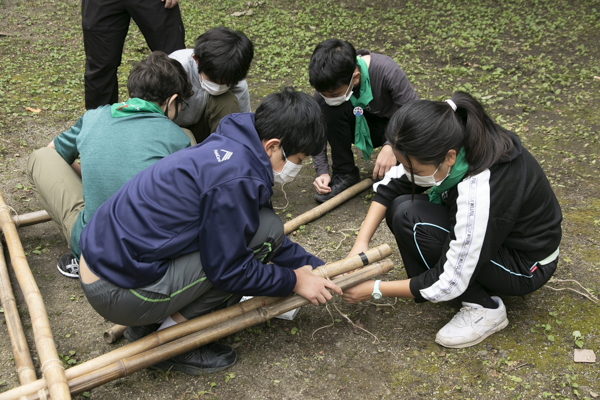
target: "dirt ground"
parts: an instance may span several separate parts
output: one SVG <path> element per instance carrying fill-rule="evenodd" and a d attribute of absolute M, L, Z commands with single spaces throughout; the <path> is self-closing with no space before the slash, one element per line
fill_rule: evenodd
<path fill-rule="evenodd" d="M 573 291 L 549 289 L 579 289 L 576 280 L 597 297 L 600 290 L 600 47 L 600 0 L 482 2 L 394 1 L 371 3 L 360 1 L 225 1 L 182 2 L 189 47 L 203 30 L 221 24 L 243 30 L 255 42 L 256 54 L 248 79 L 254 109 L 265 95 L 288 84 L 310 93 L 306 70 L 311 51 L 318 42 L 328 37 L 347 37 L 356 46 L 389 55 L 401 65 L 421 98 L 444 100 L 455 90 L 467 90 L 481 100 L 497 121 L 516 132 L 546 170 L 564 213 L 560 263 L 553 283 L 526 297 L 503 297 L 511 325 L 474 347 L 458 350 L 443 348 L 434 343 L 435 333 L 460 309 L 460 303 L 420 304 L 405 300 L 375 304 L 346 305 L 338 298 L 329 306 L 304 306 L 294 321 L 275 319 L 222 339 L 236 347 L 239 362 L 229 370 L 211 375 L 192 377 L 177 373 L 142 371 L 87 392 L 77 398 L 112 399 L 362 399 L 593 399 L 600 396 L 600 364 L 575 363 L 572 356 L 579 345 L 600 355 L 600 306 Z M 42 209 L 26 181 L 27 155 L 72 125 L 83 112 L 83 52 L 78 1 L 0 0 L 0 189 L 7 203 L 19 214 Z M 123 340 L 109 346 L 101 336 L 111 324 L 98 316 L 85 299 L 77 280 L 64 278 L 55 268 L 57 258 L 69 249 L 53 222 L 19 229 L 21 240 L 47 309 L 57 348 L 67 367 L 89 360 L 125 344 Z M 367 190 L 290 237 L 327 262 L 346 256 L 369 206 L 373 191 Z M 283 221 L 313 208 L 313 168 L 308 160 L 297 179 L 283 188 L 276 186 L 273 202 Z M 0 393 L 19 385 L 4 318 L 0 312 Z M 120 77 L 122 86 L 132 64 L 149 53 L 141 34 L 133 25 L 125 49 Z M 391 244 L 395 269 L 382 278 L 388 280 L 406 277 L 393 237 L 384 223 L 373 237 L 372 245 Z M 39 370 L 28 311 L 11 269 L 11 277 L 30 348 Z M 363 179 L 371 175 L 374 161 L 366 162 L 356 152 Z M 352 327 L 340 312 L 373 335 Z M 253 14 L 231 15 L 239 10 Z"/>

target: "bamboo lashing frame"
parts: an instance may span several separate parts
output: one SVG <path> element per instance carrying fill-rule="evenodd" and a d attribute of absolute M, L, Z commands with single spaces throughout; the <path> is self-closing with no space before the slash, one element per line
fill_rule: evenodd
<path fill-rule="evenodd" d="M 285 234 L 291 233 L 299 227 L 320 217 L 329 211 L 336 207 L 370 187 L 372 184 L 372 179 L 365 179 L 338 194 L 331 199 L 291 220 L 284 224 L 284 230 Z"/>
<path fill-rule="evenodd" d="M 188 321 L 149 335 L 144 338 L 81 364 L 66 370 L 66 375 L 69 382 L 82 376 L 92 374 L 99 369 L 144 352 L 150 352 L 158 346 L 210 327 L 221 324 L 259 308 L 267 306 L 282 300 L 280 298 L 268 297 L 256 297 L 250 300 L 235 305 Z M 354 256 L 318 268 L 316 273 L 321 276 L 332 276 L 353 270 L 364 265 L 363 259 L 359 256 Z M 41 379 L 33 383 L 16 388 L 0 394 L 0 400 L 16 399 L 33 394 L 40 390 L 45 388 L 45 380 Z M 378 261 L 391 255 L 391 248 L 385 244 L 366 251 L 365 255 L 370 262 Z"/>
<path fill-rule="evenodd" d="M 8 332 L 20 382 L 23 385 L 37 380 L 36 373 L 26 340 L 22 324 L 19 315 L 13 291 L 10 283 L 7 266 L 4 256 L 4 249 L 0 240 L 0 292 L 1 304 L 4 310 L 4 314 Z"/>
<path fill-rule="evenodd" d="M 214 341 L 259 323 L 264 322 L 276 316 L 309 303 L 310 302 L 297 294 L 286 298 L 268 298 L 270 303 L 266 305 L 244 313 L 236 317 L 208 327 L 200 331 L 194 332 L 180 338 L 118 361 L 96 370 L 69 380 L 69 386 L 72 394 L 78 394 L 104 384 L 146 368 L 157 363 Z M 384 260 L 368 266 L 359 271 L 338 278 L 332 281 L 343 289 L 354 286 L 375 276 L 385 274 L 393 268 L 393 262 L 389 260 Z M 32 394 L 28 399 L 34 400 L 38 399 L 42 390 L 36 391 L 30 390 L 26 393 L 17 390 L 25 387 L 25 386 L 0 394 L 0 400 L 16 399 L 20 396 Z M 143 341 L 157 341 L 160 337 L 169 335 L 174 337 L 174 330 L 176 326 L 157 332 L 122 348 L 123 349 Z M 248 303 L 253 299 L 240 304 Z M 73 366 L 67 373 L 75 368 Z"/>
<path fill-rule="evenodd" d="M 329 211 L 336 207 L 370 187 L 372 184 L 372 179 L 366 179 L 345 190 L 331 199 L 301 215 L 287 222 L 284 226 L 284 230 L 285 234 L 289 234 L 295 230 L 300 226 L 320 217 Z M 13 220 L 16 226 L 22 227 L 41 223 L 51 221 L 51 218 L 45 210 L 14 216 Z"/>
<path fill-rule="evenodd" d="M 12 267 L 15 273 L 29 311 L 38 355 L 40 360 L 42 373 L 48 385 L 50 395 L 53 399 L 60 400 L 71 398 L 64 369 L 61 361 L 58 356 L 55 343 L 53 339 L 45 306 L 37 285 L 29 267 L 14 223 L 9 209 L 0 192 L 0 224 L 6 240 L 10 255 Z"/>
<path fill-rule="evenodd" d="M 51 221 L 51 218 L 48 213 L 44 210 L 34 212 L 20 215 L 13 216 L 12 219 L 14 223 L 17 227 L 22 227 L 41 223 Z"/>

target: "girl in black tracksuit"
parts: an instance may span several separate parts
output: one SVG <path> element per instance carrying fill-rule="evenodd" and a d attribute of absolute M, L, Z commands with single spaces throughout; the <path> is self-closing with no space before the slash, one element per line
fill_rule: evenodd
<path fill-rule="evenodd" d="M 391 119 L 386 133 L 401 164 L 389 171 L 383 180 L 374 185 L 375 197 L 351 253 L 356 254 L 367 249 L 371 237 L 384 217 L 395 236 L 409 279 L 382 283 L 370 281 L 345 291 L 344 298 L 351 303 L 384 296 L 415 298 L 417 302 L 428 301 L 436 302 L 460 299 L 464 307 L 437 335 L 436 342 L 447 347 L 466 347 L 476 344 L 507 325 L 506 310 L 500 298 L 490 296 L 490 292 L 505 295 L 523 295 L 535 291 L 548 281 L 556 269 L 561 231 L 562 214 L 557 200 L 543 171 L 535 159 L 522 145 L 517 136 L 494 123 L 476 100 L 466 93 L 459 92 L 444 102 L 419 100 L 404 106 Z"/>

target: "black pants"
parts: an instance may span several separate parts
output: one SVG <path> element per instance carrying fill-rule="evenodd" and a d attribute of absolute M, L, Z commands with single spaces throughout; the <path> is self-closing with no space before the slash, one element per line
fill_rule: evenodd
<path fill-rule="evenodd" d="M 404 195 L 395 199 L 386 212 L 386 222 L 395 236 L 409 279 L 432 269 L 438 268 L 438 277 L 443 271 L 443 265 L 438 265 L 445 243 L 450 240 L 449 236 L 450 224 L 447 208 L 441 205 L 430 203 L 427 195 L 415 195 L 413 202 L 411 195 Z M 545 265 L 521 259 L 519 253 L 502 246 L 488 263 L 483 264 L 477 275 L 473 277 L 468 288 L 458 299 L 462 301 L 476 303 L 488 308 L 495 308 L 495 304 L 489 293 L 508 295 L 523 295 L 533 292 L 545 284 L 556 270 L 557 260 Z"/>
<path fill-rule="evenodd" d="M 168 54 L 174 51 L 185 48 L 185 32 L 178 5 L 170 9 L 164 8 L 164 3 L 159 0 L 82 0 L 82 22 L 84 45 L 86 60 L 84 77 L 86 109 L 93 109 L 103 105 L 116 103 L 118 99 L 118 91 L 117 70 L 120 64 L 125 38 L 127 34 L 131 18 L 133 18 L 143 34 L 149 47 L 153 51 L 162 51 Z"/>
<path fill-rule="evenodd" d="M 354 157 L 351 146 L 354 143 L 356 118 L 352 112 L 354 108 L 349 100 L 338 106 L 334 106 L 322 105 L 322 112 L 326 120 L 327 128 L 327 137 L 331 148 L 332 168 L 333 175 L 351 173 L 358 174 L 358 168 L 355 166 Z M 365 111 L 364 115 L 369 126 L 372 143 L 374 148 L 382 146 L 385 142 L 385 129 L 389 120 L 370 113 Z"/>

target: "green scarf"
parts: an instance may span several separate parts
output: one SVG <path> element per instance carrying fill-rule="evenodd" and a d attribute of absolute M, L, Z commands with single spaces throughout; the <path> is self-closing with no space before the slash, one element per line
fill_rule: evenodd
<path fill-rule="evenodd" d="M 465 148 L 461 148 L 456 157 L 455 163 L 452 167 L 450 175 L 438 186 L 433 186 L 428 193 L 430 203 L 441 204 L 441 194 L 457 185 L 462 179 L 468 170 L 469 166 L 465 158 Z"/>
<path fill-rule="evenodd" d="M 131 98 L 125 102 L 120 103 L 116 103 L 111 106 L 111 116 L 114 118 L 129 116 L 135 113 L 141 112 L 158 113 L 164 115 L 163 110 L 156 104 L 152 102 L 146 101 L 139 98 Z"/>
<path fill-rule="evenodd" d="M 367 64 L 361 57 L 357 57 L 357 62 L 360 72 L 360 90 L 359 97 L 350 96 L 350 100 L 354 108 L 353 112 L 356 117 L 355 130 L 355 146 L 362 151 L 364 159 L 368 161 L 373 151 L 373 147 L 368 124 L 364 115 L 364 109 L 373 98 Z"/>

